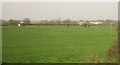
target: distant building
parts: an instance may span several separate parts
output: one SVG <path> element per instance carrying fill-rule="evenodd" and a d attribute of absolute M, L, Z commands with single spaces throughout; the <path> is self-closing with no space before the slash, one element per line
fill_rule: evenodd
<path fill-rule="evenodd" d="M 81 25 L 85 24 L 85 22 L 78 22 L 79 25 Z"/>
<path fill-rule="evenodd" d="M 21 26 L 21 24 L 18 24 L 18 26 Z"/>
<path fill-rule="evenodd" d="M 88 22 L 91 24 L 96 24 L 94 25 L 103 24 L 103 22 L 102 22 Z"/>
<path fill-rule="evenodd" d="M 26 26 L 26 22 L 21 21 L 18 25 L 19 26 Z"/>
<path fill-rule="evenodd" d="M 26 22 L 21 21 L 20 24 L 24 23 Z"/>
<path fill-rule="evenodd" d="M 90 22 L 89 20 L 88 24 L 94 25 L 103 24 L 103 22 L 96 22 L 92 21 Z M 79 25 L 82 25 L 86 23 L 87 22 L 78 22 Z"/>

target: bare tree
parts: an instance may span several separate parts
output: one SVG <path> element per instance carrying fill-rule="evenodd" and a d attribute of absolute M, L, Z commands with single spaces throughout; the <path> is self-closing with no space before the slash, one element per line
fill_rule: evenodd
<path fill-rule="evenodd" d="M 24 25 L 28 25 L 32 23 L 31 22 L 30 18 L 23 18 L 22 20 L 24 23 Z"/>

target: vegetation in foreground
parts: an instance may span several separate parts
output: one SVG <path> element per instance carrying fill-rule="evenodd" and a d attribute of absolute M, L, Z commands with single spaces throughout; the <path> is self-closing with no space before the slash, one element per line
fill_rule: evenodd
<path fill-rule="evenodd" d="M 117 39 L 117 34 L 116 27 L 111 27 L 111 30 L 109 26 L 92 26 L 87 28 L 79 26 L 70 26 L 69 28 L 65 26 L 27 26 L 23 27 L 11 26 L 6 26 L 4 27 L 3 28 L 3 62 L 10 63 L 86 63 L 88 62 L 88 58 L 92 55 L 97 55 L 98 58 L 104 58 L 108 49 L 112 46 L 113 42 Z"/>

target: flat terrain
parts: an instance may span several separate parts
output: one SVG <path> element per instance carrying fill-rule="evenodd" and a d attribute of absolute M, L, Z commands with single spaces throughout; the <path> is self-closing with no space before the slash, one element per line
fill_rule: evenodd
<path fill-rule="evenodd" d="M 109 26 L 94 26 L 87 28 L 79 26 L 69 26 L 71 27 L 63 26 L 25 26 L 18 27 L 16 26 L 6 26 L 2 28 L 3 30 L 2 34 L 3 44 L 3 62 L 18 63 L 86 63 L 88 59 L 89 56 L 97 54 L 96 55 L 101 58 L 105 56 L 106 53 L 114 41 L 117 40 L 117 34 L 116 27 L 111 27 L 111 30 Z"/>

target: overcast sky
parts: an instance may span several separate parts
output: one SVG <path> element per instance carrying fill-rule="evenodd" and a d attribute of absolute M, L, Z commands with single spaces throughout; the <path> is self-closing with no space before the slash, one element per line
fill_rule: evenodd
<path fill-rule="evenodd" d="M 57 18 L 66 19 L 78 20 L 83 19 L 87 20 L 102 19 L 112 19 L 117 20 L 118 18 L 118 3 L 116 2 L 77 2 L 79 3 L 75 2 L 65 2 L 67 3 L 60 2 L 62 3 L 58 2 L 30 2 L 4 2 L 2 8 L 3 8 L 2 11 L 3 16 L 1 17 L 4 19 L 20 19 L 24 18 L 28 17 L 26 18 L 31 18 L 33 20 L 37 20 L 46 19 L 50 20 L 51 19 L 59 19 Z"/>

